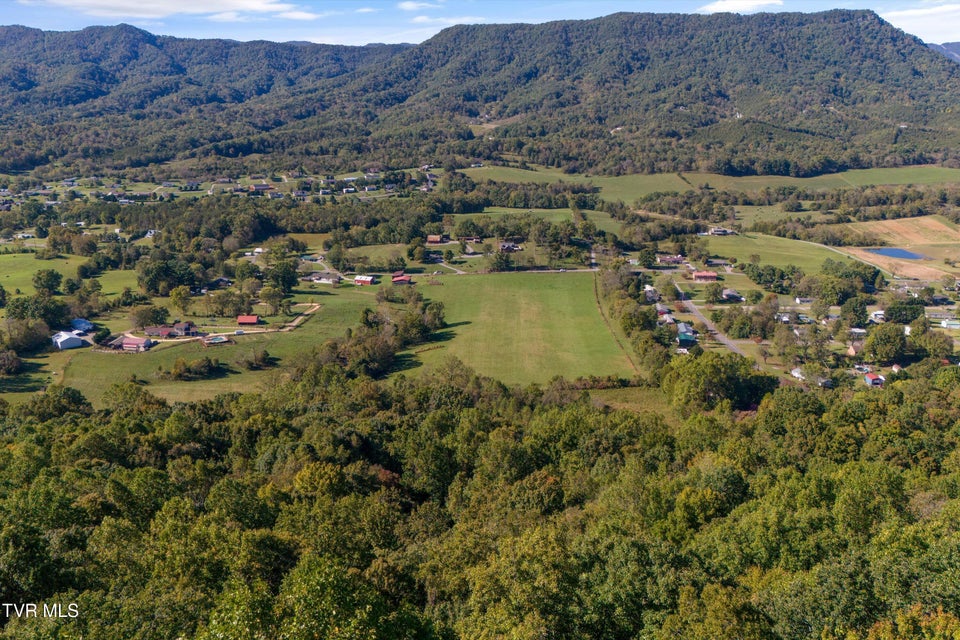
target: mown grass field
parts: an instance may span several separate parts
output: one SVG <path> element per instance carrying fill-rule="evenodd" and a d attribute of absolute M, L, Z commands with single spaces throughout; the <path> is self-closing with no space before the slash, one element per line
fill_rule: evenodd
<path fill-rule="evenodd" d="M 768 264 L 782 267 L 792 264 L 798 266 L 807 273 L 816 273 L 828 257 L 834 260 L 853 260 L 849 256 L 818 244 L 755 233 L 726 236 L 711 236 L 706 238 L 709 251 L 712 255 L 727 258 L 735 258 L 739 261 L 749 261 L 750 255 L 759 255 L 761 264 Z"/>
<path fill-rule="evenodd" d="M 569 378 L 592 375 L 609 375 L 632 376 L 635 372 L 605 324 L 595 301 L 593 273 L 509 273 L 478 276 L 445 276 L 440 286 L 428 286 L 420 289 L 426 298 L 444 303 L 449 328 L 443 341 L 414 350 L 415 358 L 428 369 L 453 355 L 483 375 L 489 375 L 511 384 L 544 383 L 557 374 Z"/>
<path fill-rule="evenodd" d="M 88 259 L 77 256 L 70 256 L 49 260 L 40 260 L 35 258 L 36 254 L 26 253 L 24 254 L 0 254 L 0 283 L 9 294 L 14 294 L 17 288 L 25 295 L 31 295 L 35 292 L 32 282 L 33 274 L 39 270 L 48 269 L 55 269 L 66 277 L 74 277 L 76 273 L 76 267 Z"/>
<path fill-rule="evenodd" d="M 592 375 L 632 376 L 635 371 L 605 324 L 594 299 L 593 273 L 511 273 L 476 276 L 443 276 L 440 285 L 418 284 L 426 298 L 444 302 L 449 326 L 435 342 L 421 345 L 404 355 L 404 372 L 415 374 L 420 367 L 429 369 L 453 355 L 483 375 L 490 375 L 511 384 L 545 383 L 556 374 L 571 378 Z M 357 324 L 362 308 L 375 306 L 376 288 L 348 287 L 298 291 L 295 300 L 321 303 L 321 309 L 296 330 L 287 332 L 253 333 L 233 337 L 234 344 L 204 348 L 197 342 L 166 342 L 144 354 L 105 353 L 85 349 L 49 354 L 33 360 L 34 375 L 19 380 L 23 389 L 3 389 L 3 396 L 16 402 L 50 382 L 60 382 L 77 388 L 98 407 L 111 384 L 133 379 L 145 381 L 150 392 L 173 401 L 209 398 L 220 393 L 253 391 L 275 383 L 279 370 L 245 371 L 235 361 L 263 348 L 286 365 L 326 340 Z M 207 355 L 227 364 L 227 369 L 221 377 L 187 382 L 163 380 L 156 375 L 159 369 L 170 369 L 178 358 L 194 360 Z M 280 319 L 270 318 L 271 326 L 278 326 Z M 204 318 L 192 317 L 200 324 Z"/>

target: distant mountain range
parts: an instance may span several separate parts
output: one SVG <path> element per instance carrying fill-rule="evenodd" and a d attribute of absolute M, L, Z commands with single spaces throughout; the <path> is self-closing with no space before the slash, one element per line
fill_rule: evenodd
<path fill-rule="evenodd" d="M 89 28 L 78 32 L 47 32 L 21 27 L 0 27 L 0 171 L 33 170 L 43 176 L 120 172 L 157 176 L 216 174 L 241 170 L 304 167 L 311 171 L 406 167 L 429 163 L 459 166 L 473 161 L 534 162 L 578 172 L 611 174 L 702 169 L 726 173 L 810 175 L 842 169 L 953 160 L 960 138 L 955 111 L 960 95 L 960 67 L 946 58 L 960 53 L 958 43 L 930 48 L 868 11 L 833 11 L 812 14 L 698 15 L 617 14 L 589 21 L 451 27 L 420 45 L 329 46 L 313 44 L 195 40 L 156 36 L 128 25 Z"/>
<path fill-rule="evenodd" d="M 933 49 L 941 53 L 956 62 L 960 63 L 960 42 L 953 43 L 935 44 L 928 45 Z"/>

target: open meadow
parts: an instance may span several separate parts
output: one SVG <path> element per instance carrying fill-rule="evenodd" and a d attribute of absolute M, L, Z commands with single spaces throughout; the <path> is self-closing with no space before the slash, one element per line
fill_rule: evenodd
<path fill-rule="evenodd" d="M 738 261 L 747 262 L 753 254 L 760 257 L 760 263 L 783 267 L 791 264 L 800 267 L 806 273 L 816 273 L 827 258 L 840 261 L 853 259 L 844 253 L 815 243 L 755 233 L 746 233 L 741 235 L 719 236 L 710 236 L 706 238 L 709 251 L 711 255 L 724 258 L 734 258 Z"/>
<path fill-rule="evenodd" d="M 427 286 L 420 290 L 427 299 L 444 302 L 449 328 L 445 331 L 448 339 L 414 349 L 414 356 L 428 369 L 451 356 L 455 356 L 481 374 L 492 376 L 510 384 L 544 383 L 557 374 L 572 379 L 580 376 L 603 375 L 633 376 L 635 371 L 604 322 L 595 299 L 593 273 L 505 273 L 480 276 L 445 276 L 440 286 Z"/>
<path fill-rule="evenodd" d="M 795 178 L 787 176 L 742 176 L 738 177 L 707 173 L 675 173 L 650 175 L 642 174 L 619 176 L 591 176 L 579 174 L 565 174 L 561 170 L 532 166 L 529 170 L 512 167 L 487 166 L 462 170 L 476 180 L 486 179 L 507 182 L 534 182 L 549 183 L 561 181 L 593 184 L 600 189 L 600 194 L 605 200 L 632 203 L 642 197 L 658 191 L 684 191 L 706 185 L 714 188 L 744 191 L 751 191 L 782 186 L 794 186 L 810 189 L 832 189 L 845 187 L 870 185 L 943 184 L 960 183 L 960 169 L 927 165 L 892 168 L 854 170 L 808 178 Z"/>

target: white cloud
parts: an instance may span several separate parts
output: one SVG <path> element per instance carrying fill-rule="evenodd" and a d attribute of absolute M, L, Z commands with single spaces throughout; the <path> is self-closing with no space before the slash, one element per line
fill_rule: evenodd
<path fill-rule="evenodd" d="M 960 3 L 952 2 L 937 4 L 923 2 L 913 8 L 884 12 L 880 14 L 882 18 L 897 27 L 909 33 L 917 36 L 926 42 L 939 43 L 960 41 L 960 34 L 957 30 L 957 26 L 960 22 Z"/>
<path fill-rule="evenodd" d="M 380 10 L 375 8 L 369 7 L 362 7 L 355 10 L 356 13 L 366 14 L 367 13 L 375 13 L 379 11 Z"/>
<path fill-rule="evenodd" d="M 783 0 L 716 0 L 716 1 L 696 9 L 698 13 L 718 13 L 722 12 L 739 13 L 749 13 L 759 11 L 765 8 L 783 5 Z"/>
<path fill-rule="evenodd" d="M 288 11 L 276 14 L 276 17 L 286 19 L 295 20 L 310 21 L 320 19 L 334 14 L 332 13 L 315 13 L 304 11 L 295 10 L 293 11 Z"/>
<path fill-rule="evenodd" d="M 248 21 L 249 19 L 235 11 L 229 11 L 227 12 L 223 12 L 209 16 L 208 19 L 217 22 L 235 23 Z"/>
<path fill-rule="evenodd" d="M 466 24 L 474 24 L 480 22 L 485 22 L 487 18 L 476 16 L 444 17 L 438 17 L 434 18 L 424 15 L 420 15 L 413 18 L 410 22 L 417 24 L 449 25 Z"/>
<path fill-rule="evenodd" d="M 417 11 L 425 9 L 438 8 L 442 8 L 442 4 L 441 4 L 408 0 L 398 3 L 397 8 L 406 11 Z"/>
<path fill-rule="evenodd" d="M 245 14 L 280 13 L 296 11 L 297 5 L 279 0 L 122 0 L 40 0 L 40 4 L 48 5 L 70 9 L 93 16 L 115 18 L 160 19 L 179 14 L 186 15 L 206 15 L 216 20 L 240 19 Z"/>

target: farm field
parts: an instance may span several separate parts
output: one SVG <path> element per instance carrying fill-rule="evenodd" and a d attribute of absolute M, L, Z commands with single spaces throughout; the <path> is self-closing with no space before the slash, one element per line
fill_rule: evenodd
<path fill-rule="evenodd" d="M 952 222 L 941 216 L 925 216 L 921 217 L 853 223 L 849 227 L 873 235 L 890 247 L 901 248 L 925 256 L 924 260 L 912 260 L 895 258 L 872 253 L 861 247 L 843 247 L 842 250 L 860 259 L 875 265 L 891 274 L 901 277 L 935 280 L 946 274 L 959 274 L 960 269 L 949 265 L 943 260 L 955 260 L 960 254 L 960 229 Z"/>
<path fill-rule="evenodd" d="M 755 233 L 747 233 L 742 235 L 720 236 L 710 236 L 706 238 L 710 253 L 716 257 L 735 258 L 739 261 L 748 261 L 751 255 L 758 254 L 761 263 L 782 267 L 792 264 L 801 268 L 807 273 L 817 272 L 828 257 L 834 260 L 853 259 L 846 254 L 818 244 Z"/>
<path fill-rule="evenodd" d="M 454 355 L 482 375 L 493 376 L 509 384 L 545 383 L 556 374 L 571 378 L 592 375 L 632 376 L 635 372 L 605 324 L 594 299 L 594 273 L 505 273 L 480 276 L 449 276 L 442 279 L 442 286 L 425 286 L 421 291 L 427 299 L 441 302 L 445 305 L 449 339 L 414 350 L 414 355 L 427 369 L 434 366 Z"/>
<path fill-rule="evenodd" d="M 9 294 L 13 294 L 17 288 L 25 295 L 31 295 L 35 292 L 32 282 L 33 274 L 37 271 L 44 269 L 55 269 L 66 277 L 74 277 L 76 273 L 76 267 L 87 260 L 87 258 L 76 256 L 71 256 L 49 260 L 38 260 L 32 252 L 22 254 L 0 254 L 0 283 Z"/>
<path fill-rule="evenodd" d="M 566 174 L 559 170 L 542 167 L 523 169 L 511 167 L 483 167 L 462 170 L 475 179 L 487 179 L 506 182 L 580 182 L 592 184 L 600 188 L 600 195 L 606 200 L 630 203 L 648 194 L 659 191 L 684 191 L 707 184 L 715 188 L 749 191 L 770 187 L 790 185 L 811 189 L 828 189 L 842 187 L 871 185 L 938 184 L 960 183 L 960 169 L 925 165 L 907 167 L 854 170 L 809 178 L 795 178 L 784 176 L 747 176 L 737 177 L 706 173 L 696 173 L 614 176 L 589 176 L 578 174 Z"/>
<path fill-rule="evenodd" d="M 482 213 L 454 214 L 454 220 L 458 221 L 462 219 L 475 219 L 485 217 L 495 219 L 499 216 L 511 215 L 518 216 L 529 214 L 554 224 L 566 221 L 573 221 L 573 212 L 570 208 L 552 209 L 525 209 L 502 207 L 488 207 Z M 585 210 L 581 212 L 585 219 L 593 223 L 597 228 L 610 233 L 619 233 L 621 225 L 619 221 L 615 220 L 608 214 L 602 211 Z"/>

